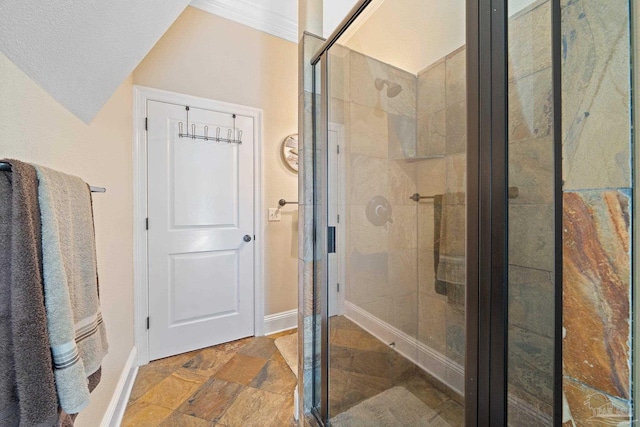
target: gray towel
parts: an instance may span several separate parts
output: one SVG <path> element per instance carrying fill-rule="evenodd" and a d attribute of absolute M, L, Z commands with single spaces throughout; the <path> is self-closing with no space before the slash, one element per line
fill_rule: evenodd
<path fill-rule="evenodd" d="M 0 272 L 0 359 L 0 426 L 56 426 L 58 405 L 49 346 L 42 286 L 40 214 L 37 196 L 37 179 L 35 169 L 30 165 L 14 160 L 2 160 L 12 165 L 12 172 L 0 172 Z"/>
<path fill-rule="evenodd" d="M 79 413 L 89 402 L 89 390 L 87 378 L 97 371 L 108 349 L 106 334 L 99 305 L 94 230 L 89 186 L 79 178 L 36 165 L 39 182 L 39 199 L 42 222 L 44 286 L 48 328 L 57 390 L 61 408 L 68 414 Z"/>

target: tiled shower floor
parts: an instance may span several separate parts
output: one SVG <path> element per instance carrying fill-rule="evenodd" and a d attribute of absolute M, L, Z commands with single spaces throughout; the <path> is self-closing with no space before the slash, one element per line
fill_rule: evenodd
<path fill-rule="evenodd" d="M 345 411 L 363 401 L 395 386 L 401 386 L 416 396 L 452 427 L 465 425 L 462 398 L 418 368 L 412 363 L 351 321 L 342 316 L 330 317 L 330 337 L 329 408 L 331 417 Z"/>

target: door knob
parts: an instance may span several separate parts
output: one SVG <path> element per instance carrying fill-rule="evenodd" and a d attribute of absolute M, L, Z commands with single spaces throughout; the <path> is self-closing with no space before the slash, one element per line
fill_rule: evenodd
<path fill-rule="evenodd" d="M 243 238 L 244 241 L 246 242 L 250 242 L 252 239 L 253 238 L 249 235 L 245 235 Z"/>

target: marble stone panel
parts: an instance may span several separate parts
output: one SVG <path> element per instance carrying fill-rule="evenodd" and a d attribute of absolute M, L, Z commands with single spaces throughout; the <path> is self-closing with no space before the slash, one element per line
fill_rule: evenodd
<path fill-rule="evenodd" d="M 399 205 L 401 206 L 393 206 L 392 221 L 389 225 L 389 249 L 392 251 L 407 249 L 415 249 L 417 246 L 417 229 L 416 225 L 417 217 L 417 210 L 416 206 Z"/>
<path fill-rule="evenodd" d="M 549 137 L 518 141 L 509 145 L 509 157 L 508 161 L 509 177 L 509 187 L 517 187 L 519 191 L 518 198 L 508 200 L 510 204 L 554 203 L 554 168 L 553 137 Z"/>
<path fill-rule="evenodd" d="M 447 145 L 447 110 L 443 109 L 433 112 L 419 112 L 417 124 L 417 157 L 424 158 L 442 156 L 445 154 Z"/>
<path fill-rule="evenodd" d="M 509 81 L 520 79 L 541 70 L 551 67 L 552 63 L 551 8 L 551 1 L 544 1 L 526 13 L 519 14 L 509 20 L 508 27 L 508 75 Z"/>
<path fill-rule="evenodd" d="M 388 161 L 389 188 L 390 194 L 390 202 L 393 206 L 398 205 L 404 205 L 415 206 L 415 202 L 409 198 L 413 194 L 417 191 L 417 172 L 416 163 L 402 160 Z"/>
<path fill-rule="evenodd" d="M 632 420 L 633 414 L 631 404 L 628 400 L 618 399 L 591 387 L 566 377 L 563 380 L 563 390 L 566 401 L 563 407 L 563 419 L 569 420 L 562 425 L 567 427 L 576 426 L 603 426 L 607 425 L 624 426 L 631 426 L 635 424 Z"/>
<path fill-rule="evenodd" d="M 394 67 L 389 67 L 389 79 L 392 83 L 401 84 L 402 90 L 397 96 L 388 98 L 388 112 L 410 117 L 415 119 L 416 115 L 417 101 L 417 77 L 410 73 Z M 386 86 L 382 94 L 386 94 Z"/>
<path fill-rule="evenodd" d="M 553 205 L 549 204 L 523 205 L 510 204 L 508 213 L 509 221 L 509 264 L 549 271 L 553 271 L 555 254 L 554 247 L 555 243 L 554 238 Z"/>
<path fill-rule="evenodd" d="M 388 158 L 388 115 L 384 110 L 367 106 L 363 106 L 355 103 L 350 103 L 350 129 L 351 139 L 349 149 L 351 153 L 365 154 L 369 156 L 384 158 Z"/>
<path fill-rule="evenodd" d="M 631 161 L 630 140 L 631 134 L 630 107 L 630 69 L 629 2 L 624 0 L 599 1 L 595 0 L 583 0 L 567 3 L 562 9 L 563 72 L 562 87 L 563 153 L 563 171 L 566 190 L 631 187 L 630 165 Z"/>
<path fill-rule="evenodd" d="M 350 157 L 348 202 L 353 205 L 366 205 L 370 200 L 376 196 L 382 196 L 388 199 L 389 195 L 388 160 L 374 157 L 356 154 L 352 154 Z"/>
<path fill-rule="evenodd" d="M 408 159 L 416 157 L 416 119 L 408 116 L 391 113 L 388 116 L 388 158 L 393 159 Z"/>
<path fill-rule="evenodd" d="M 332 123 L 348 125 L 349 121 L 349 111 L 348 109 L 349 103 L 340 99 L 336 98 L 330 98 L 329 113 L 329 121 Z"/>
<path fill-rule="evenodd" d="M 450 106 L 461 103 L 466 102 L 466 50 L 464 46 L 457 49 L 446 57 L 445 63 L 446 71 L 446 105 Z"/>
<path fill-rule="evenodd" d="M 527 76 L 510 82 L 508 86 L 508 112 L 509 142 L 513 142 L 552 135 L 553 129 L 553 99 L 552 68 L 547 68 Z"/>
<path fill-rule="evenodd" d="M 574 379 L 613 396 L 628 400 L 631 386 L 629 364 L 631 355 L 630 312 L 631 289 L 630 236 L 631 201 L 629 193 L 618 191 L 593 191 L 564 193 L 563 226 L 563 270 L 564 282 L 563 305 L 563 325 L 566 331 L 563 348 L 564 373 Z"/>
<path fill-rule="evenodd" d="M 446 109 L 446 67 L 444 58 L 419 73 L 418 78 L 418 105 L 417 109 L 419 113 L 425 113 L 429 114 Z"/>
<path fill-rule="evenodd" d="M 454 104 L 450 104 L 446 111 L 446 154 L 454 154 L 464 152 L 466 152 L 467 146 L 467 119 L 466 102 L 464 101 Z"/>
<path fill-rule="evenodd" d="M 351 51 L 349 60 L 350 64 L 350 101 L 361 105 L 386 111 L 388 99 L 385 91 L 384 93 L 378 90 L 375 85 L 375 80 L 379 78 L 386 81 L 389 77 L 389 67 L 388 65 L 354 51 Z"/>

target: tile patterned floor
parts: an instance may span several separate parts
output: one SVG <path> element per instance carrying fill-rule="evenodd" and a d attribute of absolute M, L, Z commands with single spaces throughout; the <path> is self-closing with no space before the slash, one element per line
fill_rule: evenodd
<path fill-rule="evenodd" d="M 402 386 L 421 400 L 452 427 L 464 426 L 464 415 L 462 398 L 435 379 L 425 373 L 395 351 L 343 316 L 330 318 L 329 325 L 330 349 L 329 396 L 329 409 L 331 417 L 343 412 L 363 401 L 395 386 Z"/>
<path fill-rule="evenodd" d="M 296 425 L 293 421 L 293 395 L 296 379 L 274 344 L 275 338 L 297 332 L 293 330 L 266 337 L 252 337 L 152 362 L 139 370 L 122 424 L 123 427 L 238 427 L 287 427 Z M 333 317 L 330 322 L 330 412 L 332 417 L 396 385 L 402 386 L 415 395 L 453 427 L 465 425 L 461 398 L 374 337 L 344 317 Z"/>
<path fill-rule="evenodd" d="M 297 332 L 293 330 L 265 337 L 252 337 L 155 361 L 140 368 L 131 395 L 121 427 L 234 427 L 238 426 L 283 427 L 296 425 L 293 421 L 293 393 L 296 383 L 296 379 L 274 344 L 275 338 Z"/>

